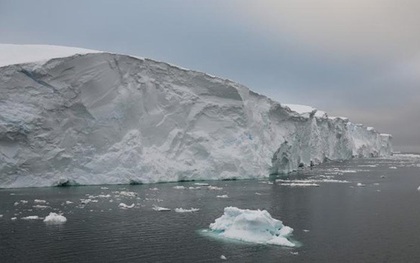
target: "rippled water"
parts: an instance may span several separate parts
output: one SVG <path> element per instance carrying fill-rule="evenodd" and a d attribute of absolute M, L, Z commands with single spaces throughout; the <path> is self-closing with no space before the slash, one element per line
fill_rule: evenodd
<path fill-rule="evenodd" d="M 198 187 L 193 182 L 185 183 L 127 186 L 100 186 L 91 187 L 0 189 L 0 250 L 0 262 L 224 262 L 219 257 L 224 254 L 229 262 L 420 262 L 420 254 L 417 247 L 420 243 L 420 192 L 416 190 L 420 183 L 420 158 L 416 156 L 397 156 L 390 159 L 353 160 L 349 162 L 325 165 L 291 175 L 289 179 L 312 179 L 307 183 L 316 184 L 320 186 L 290 186 L 290 181 L 256 180 L 205 182 L 224 189 L 214 190 L 202 185 L 199 189 L 188 189 L 188 187 Z M 301 247 L 292 249 L 271 245 L 261 245 L 212 239 L 199 233 L 222 214 L 225 206 L 253 209 L 266 209 L 270 214 L 295 230 L 293 238 L 302 243 Z M 23 220 L 22 217 L 34 215 L 45 217 L 52 211 L 62 212 L 68 221 L 62 225 L 47 225 L 41 220 Z M 172 209 L 193 207 L 201 210 L 193 213 L 176 213 Z M 152 209 L 153 205 L 170 208 L 170 212 L 157 212 Z M 122 209 L 117 206 L 122 202 L 128 205 L 135 204 L 134 208 Z M 48 204 L 34 203 L 35 199 L 45 200 Z M 81 204 L 81 199 L 95 200 L 85 204 Z M 183 186 L 187 189 L 175 189 L 174 186 Z M 226 194 L 229 198 L 218 197 Z M 34 205 L 48 206 L 43 208 Z"/>

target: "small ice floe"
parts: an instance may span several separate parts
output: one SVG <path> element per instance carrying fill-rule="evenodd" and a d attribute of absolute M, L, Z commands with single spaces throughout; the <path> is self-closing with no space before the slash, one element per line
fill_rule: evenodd
<path fill-rule="evenodd" d="M 4 215 L 0 214 L 0 218 L 4 217 L 2 216 Z"/>
<path fill-rule="evenodd" d="M 357 186 L 360 187 L 365 187 L 366 185 L 362 183 L 358 182 L 360 183 L 357 183 Z"/>
<path fill-rule="evenodd" d="M 309 232 L 311 231 L 307 229 L 303 229 L 303 232 Z"/>
<path fill-rule="evenodd" d="M 172 188 L 181 190 L 185 189 L 185 186 L 175 186 Z"/>
<path fill-rule="evenodd" d="M 196 187 L 191 186 L 187 189 L 192 190 L 197 190 L 202 188 L 198 186 Z"/>
<path fill-rule="evenodd" d="M 259 195 L 263 195 L 261 193 L 257 192 L 254 194 Z"/>
<path fill-rule="evenodd" d="M 28 202 L 27 200 L 20 200 L 20 203 L 25 204 L 29 203 Z"/>
<path fill-rule="evenodd" d="M 15 202 L 14 205 L 14 206 L 18 206 L 20 203 L 19 202 Z"/>
<path fill-rule="evenodd" d="M 396 169 L 398 168 L 394 166 L 390 166 L 392 167 L 389 167 L 389 169 Z"/>
<path fill-rule="evenodd" d="M 419 191 L 420 191 L 420 186 L 416 189 Z"/>
<path fill-rule="evenodd" d="M 379 186 L 381 184 L 377 183 L 374 183 L 375 186 Z"/>
<path fill-rule="evenodd" d="M 207 183 L 194 183 L 194 185 L 201 186 L 209 186 L 209 184 Z"/>
<path fill-rule="evenodd" d="M 125 191 L 121 191 L 118 193 L 122 196 L 129 197 L 133 197 L 137 196 L 137 193 L 133 192 Z"/>
<path fill-rule="evenodd" d="M 109 198 L 112 196 L 109 194 L 105 194 L 107 195 L 101 194 L 96 197 L 101 198 Z"/>
<path fill-rule="evenodd" d="M 51 213 L 42 221 L 48 224 L 61 224 L 66 222 L 67 220 L 67 218 L 62 215 L 53 212 L 49 212 Z"/>
<path fill-rule="evenodd" d="M 366 164 L 364 165 L 358 165 L 358 167 L 369 167 L 373 168 L 378 167 L 378 164 Z"/>
<path fill-rule="evenodd" d="M 66 201 L 65 203 L 68 205 L 74 203 L 71 201 Z"/>
<path fill-rule="evenodd" d="M 171 209 L 163 207 L 157 206 L 158 205 L 153 205 L 152 209 L 156 211 L 163 211 L 161 212 L 166 211 L 171 211 Z"/>
<path fill-rule="evenodd" d="M 291 251 L 290 254 L 295 255 L 299 255 L 299 252 L 295 252 Z"/>
<path fill-rule="evenodd" d="M 222 255 L 221 254 L 220 259 L 225 260 L 227 260 L 226 256 Z"/>
<path fill-rule="evenodd" d="M 385 175 L 381 175 L 380 178 L 385 178 Z"/>
<path fill-rule="evenodd" d="M 119 206 L 119 208 L 125 209 L 129 209 L 134 207 L 136 205 L 134 203 L 130 205 L 128 205 L 124 203 L 120 203 Z"/>
<path fill-rule="evenodd" d="M 13 221 L 17 220 L 17 217 L 12 217 L 11 220 Z"/>
<path fill-rule="evenodd" d="M 149 188 L 149 190 L 154 191 L 158 191 L 159 189 L 155 187 L 156 188 Z"/>
<path fill-rule="evenodd" d="M 36 216 L 29 216 L 23 217 L 20 219 L 27 220 L 38 220 L 43 218 L 39 218 L 41 217 L 34 215 Z"/>
<path fill-rule="evenodd" d="M 215 197 L 220 198 L 228 198 L 228 195 L 224 194 L 226 195 L 218 195 Z"/>
<path fill-rule="evenodd" d="M 299 187 L 318 187 L 321 185 L 314 183 L 281 183 L 282 186 Z"/>
<path fill-rule="evenodd" d="M 195 208 L 186 209 L 180 208 L 175 208 L 175 212 L 180 213 L 187 213 L 196 212 L 200 210 L 201 209 Z"/>
<path fill-rule="evenodd" d="M 81 204 L 84 204 L 85 205 L 91 202 L 93 200 L 89 199 L 80 199 Z"/>
<path fill-rule="evenodd" d="M 36 199 L 35 198 L 34 203 L 43 204 L 47 203 L 47 201 L 45 200 Z"/>
<path fill-rule="evenodd" d="M 49 206 L 41 205 L 36 205 L 32 206 L 33 208 L 38 209 L 44 209 L 49 208 Z"/>
<path fill-rule="evenodd" d="M 269 244 L 292 247 L 297 245 L 288 239 L 292 235 L 293 229 L 287 226 L 283 225 L 282 221 L 272 218 L 270 214 L 265 210 L 258 210 L 240 209 L 236 207 L 226 207 L 222 216 L 216 219 L 214 223 L 211 223 L 209 227 L 212 233 L 221 237 L 261 244 Z"/>
<path fill-rule="evenodd" d="M 208 188 L 210 190 L 223 190 L 223 188 L 221 187 L 213 186 L 209 185 Z"/>
<path fill-rule="evenodd" d="M 110 188 L 106 187 L 100 187 L 101 190 L 108 190 Z"/>

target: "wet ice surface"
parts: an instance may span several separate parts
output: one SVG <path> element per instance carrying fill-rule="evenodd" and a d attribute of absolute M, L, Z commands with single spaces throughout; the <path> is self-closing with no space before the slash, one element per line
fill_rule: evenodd
<path fill-rule="evenodd" d="M 220 262 L 222 254 L 231 262 L 384 262 L 420 262 L 420 256 L 417 248 L 420 241 L 420 209 L 418 205 L 420 201 L 420 158 L 416 156 L 395 156 L 391 159 L 373 159 L 357 160 L 336 164 L 327 164 L 312 170 L 301 171 L 286 178 L 272 178 L 268 180 L 216 181 L 128 186 L 102 186 L 88 187 L 5 189 L 0 190 L 0 254 L 4 262 L 206 262 Z M 243 209 L 265 209 L 275 218 L 294 229 L 293 238 L 303 244 L 297 248 L 289 248 L 272 245 L 261 245 L 210 238 L 200 233 L 219 217 L 226 206 L 234 206 Z M 67 221 L 63 224 L 49 225 L 42 221 L 52 212 L 65 215 Z M 156 212 L 154 206 L 172 209 L 165 212 Z M 317 184 L 317 187 L 296 187 L 296 184 Z M 175 211 L 180 208 L 184 209 L 184 214 Z M 185 213 L 192 208 L 200 210 Z"/>

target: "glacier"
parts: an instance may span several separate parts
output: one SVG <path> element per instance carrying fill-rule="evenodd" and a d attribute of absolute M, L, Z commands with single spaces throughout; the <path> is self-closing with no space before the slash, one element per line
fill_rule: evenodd
<path fill-rule="evenodd" d="M 378 133 L 375 129 L 351 122 L 346 118 L 329 116 L 324 112 L 308 106 L 281 104 L 255 92 L 238 83 L 199 72 L 181 68 L 167 63 L 125 55 L 61 47 L 29 45 L 0 45 L 0 188 L 53 186 L 57 185 L 132 184 L 194 180 L 211 180 L 267 177 L 271 174 L 289 173 L 301 167 L 317 165 L 327 160 L 345 160 L 355 157 L 369 157 L 386 156 L 392 153 L 391 135 Z M 13 57 L 8 50 L 23 55 Z M 41 52 L 39 56 L 27 56 Z"/>

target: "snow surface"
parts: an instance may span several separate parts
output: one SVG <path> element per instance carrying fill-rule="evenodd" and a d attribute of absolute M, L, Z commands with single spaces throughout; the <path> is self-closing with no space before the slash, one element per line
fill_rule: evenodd
<path fill-rule="evenodd" d="M 0 44 L 0 67 L 16 64 L 27 63 L 43 63 L 47 61 L 55 58 L 59 58 L 71 56 L 78 54 L 99 53 L 100 51 L 78 48 L 61 46 L 47 45 L 27 45 L 5 44 Z"/>
<path fill-rule="evenodd" d="M 67 220 L 67 218 L 62 215 L 52 212 L 50 212 L 50 213 L 43 221 L 48 224 L 61 224 L 66 222 Z"/>
<path fill-rule="evenodd" d="M 293 242 L 288 239 L 294 230 L 286 225 L 285 227 L 281 221 L 273 218 L 271 216 L 266 210 L 256 210 L 240 209 L 236 207 L 226 207 L 222 216 L 216 219 L 214 223 L 210 224 L 210 229 L 214 232 L 223 237 L 249 242 L 263 244 L 271 244 L 292 247 L 296 246 Z"/>
<path fill-rule="evenodd" d="M 12 65 L 0 67 L 0 188 L 64 185 L 113 184 L 146 183 L 175 181 L 257 178 L 294 171 L 301 165 L 307 166 L 319 164 L 327 160 L 344 160 L 356 157 L 386 156 L 392 153 L 391 136 L 377 132 L 343 118 L 330 118 L 310 107 L 310 112 L 302 107 L 284 106 L 237 83 L 198 72 L 179 68 L 162 62 L 116 54 L 88 52 L 88 54 L 65 57 L 74 53 L 83 53 L 76 50 L 60 53 L 56 47 L 42 46 L 43 59 L 56 58 L 47 62 Z M 7 57 L 4 53 L 19 51 L 25 62 L 32 62 L 38 59 L 25 54 L 34 53 L 34 46 L 14 46 L 2 45 L 0 57 Z"/>

